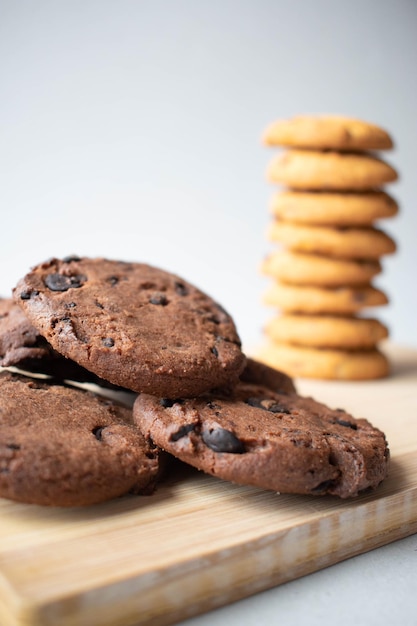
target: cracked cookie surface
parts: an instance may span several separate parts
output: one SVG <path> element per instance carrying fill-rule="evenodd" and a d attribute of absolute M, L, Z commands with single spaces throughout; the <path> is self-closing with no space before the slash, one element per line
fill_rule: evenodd
<path fill-rule="evenodd" d="M 59 353 L 71 359 L 103 379 L 136 392 L 148 392 L 156 395 L 191 396 L 237 381 L 245 362 L 236 328 L 230 315 L 210 297 L 178 276 L 145 264 L 99 259 L 72 257 L 61 260 L 53 259 L 37 266 L 20 281 L 14 290 L 14 297 L 33 325 Z"/>
<path fill-rule="evenodd" d="M 356 419 L 342 409 L 332 409 L 311 399 L 292 394 L 279 394 L 261 385 L 240 383 L 228 394 L 209 394 L 193 399 L 161 399 L 145 394 L 138 395 L 133 408 L 134 420 L 145 434 L 159 446 L 185 462 L 222 479 L 285 493 L 321 495 L 330 494 L 345 498 L 358 495 L 363 490 L 376 487 L 387 474 L 389 454 L 384 434 L 364 419 Z"/>
<path fill-rule="evenodd" d="M 116 402 L 73 387 L 51 384 L 32 378 L 4 371 L 0 375 L 0 496 L 21 502 L 55 506 L 79 506 L 97 503 L 131 492 L 139 493 L 152 491 L 159 469 L 159 451 L 146 439 L 132 422 L 132 411 Z"/>
<path fill-rule="evenodd" d="M 0 367 L 15 367 L 28 372 L 47 375 L 60 380 L 70 380 L 80 382 L 94 383 L 104 387 L 112 387 L 114 386 L 82 367 L 70 359 L 65 358 L 54 349 L 27 319 L 22 309 L 12 299 L 2 298 L 0 302 Z"/>

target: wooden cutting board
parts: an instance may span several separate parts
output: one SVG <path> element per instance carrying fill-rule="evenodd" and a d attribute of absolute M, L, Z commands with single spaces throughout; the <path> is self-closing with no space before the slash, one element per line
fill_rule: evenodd
<path fill-rule="evenodd" d="M 94 507 L 64 510 L 18 504 L 0 499 L 0 623 L 6 626 L 121 626 L 150 624 L 154 626 L 170 624 L 311 572 L 413 533 L 417 530 L 417 351 L 397 348 L 391 351 L 394 368 L 393 375 L 387 380 L 358 383 L 298 381 L 299 392 L 368 419 L 385 431 L 390 444 L 392 459 L 390 476 L 376 492 L 346 501 L 328 497 L 287 496 L 229 484 L 184 467 L 153 495 L 148 497 L 127 497 Z"/>

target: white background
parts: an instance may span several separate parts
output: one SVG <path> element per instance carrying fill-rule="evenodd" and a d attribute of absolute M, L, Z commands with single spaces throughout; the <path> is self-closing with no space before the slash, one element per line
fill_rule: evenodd
<path fill-rule="evenodd" d="M 269 221 L 268 202 L 274 188 L 265 181 L 265 169 L 274 152 L 261 146 L 260 134 L 272 120 L 305 112 L 330 112 L 355 116 L 380 124 L 392 133 L 397 147 L 385 157 L 400 172 L 401 180 L 387 190 L 401 203 L 401 216 L 382 225 L 398 241 L 399 253 L 385 258 L 383 273 L 376 282 L 390 295 L 391 305 L 369 312 L 388 324 L 394 342 L 417 346 L 415 268 L 417 264 L 415 178 L 417 156 L 416 73 L 417 61 L 417 3 L 412 0 L 373 0 L 342 2 L 331 0 L 209 0 L 0 0 L 0 197 L 2 236 L 0 251 L 0 293 L 7 296 L 16 282 L 33 265 L 47 258 L 72 254 L 118 258 L 152 263 L 184 276 L 221 302 L 234 317 L 245 346 L 259 342 L 265 320 L 274 313 L 263 306 L 260 298 L 269 282 L 259 274 L 259 264 L 271 247 L 264 234 Z"/>

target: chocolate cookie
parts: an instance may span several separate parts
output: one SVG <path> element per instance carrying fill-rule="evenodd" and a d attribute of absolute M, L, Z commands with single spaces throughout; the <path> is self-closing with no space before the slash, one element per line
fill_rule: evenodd
<path fill-rule="evenodd" d="M 241 375 L 240 379 L 242 382 L 264 386 L 273 391 L 283 394 L 288 394 L 295 393 L 296 389 L 293 381 L 288 375 L 281 371 L 265 364 L 252 358 L 247 358 L 246 366 Z"/>
<path fill-rule="evenodd" d="M 159 269 L 143 264 L 108 260 L 72 257 L 63 260 L 53 259 L 37 266 L 20 281 L 14 291 L 14 296 L 34 326 L 58 352 L 112 383 L 137 392 L 146 392 L 170 397 L 191 396 L 237 381 L 246 360 L 240 348 L 240 341 L 231 317 L 208 296 L 181 278 Z"/>
<path fill-rule="evenodd" d="M 52 348 L 45 339 L 32 325 L 26 317 L 23 311 L 12 299 L 0 299 L 0 367 L 7 367 L 13 366 L 28 372 L 44 374 L 58 379 L 97 384 L 103 387 L 115 387 L 79 365 L 70 359 L 64 357 Z"/>
<path fill-rule="evenodd" d="M 79 506 L 101 502 L 130 492 L 139 493 L 152 489 L 158 470 L 158 451 L 132 423 L 132 411 L 113 401 L 76 388 L 50 384 L 36 379 L 5 371 L 0 373 L 0 496 L 27 503 L 57 506 Z"/>
<path fill-rule="evenodd" d="M 5 298 L 0 298 L 0 366 L 5 367 L 34 362 L 44 359 L 48 359 L 52 356 L 54 352 L 47 342 L 29 322 L 21 309 L 13 300 Z"/>
<path fill-rule="evenodd" d="M 276 393 L 262 386 L 240 383 L 235 389 L 233 396 L 224 397 L 210 394 L 194 399 L 161 399 L 145 394 L 139 395 L 134 404 L 134 420 L 148 437 L 158 445 L 183 461 L 219 478 L 285 493 L 322 495 L 331 494 L 345 498 L 353 496 L 370 487 L 375 488 L 386 477 L 389 453 L 384 434 L 364 419 L 356 419 L 342 410 L 333 410 L 309 398 Z"/>

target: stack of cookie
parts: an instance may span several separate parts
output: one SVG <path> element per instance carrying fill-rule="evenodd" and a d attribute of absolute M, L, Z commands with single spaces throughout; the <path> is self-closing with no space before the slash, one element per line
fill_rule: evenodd
<path fill-rule="evenodd" d="M 375 225 L 375 221 L 394 216 L 398 210 L 397 204 L 381 187 L 397 179 L 397 172 L 373 152 L 392 148 L 392 140 L 386 131 L 374 125 L 358 120 L 333 116 L 303 116 L 273 123 L 264 134 L 265 145 L 285 148 L 270 163 L 267 173 L 269 181 L 284 186 L 272 198 L 271 210 L 274 219 L 269 228 L 268 238 L 281 246 L 267 257 L 262 264 L 262 272 L 274 279 L 264 298 L 266 304 L 277 308 L 281 312 L 265 326 L 266 343 L 259 355 L 264 362 L 280 368 L 294 376 L 330 379 L 369 379 L 387 376 L 389 370 L 387 357 L 378 348 L 378 343 L 388 336 L 388 329 L 379 320 L 360 316 L 364 308 L 388 304 L 387 294 L 372 285 L 372 280 L 381 270 L 381 257 L 394 252 L 397 246 L 391 237 Z"/>
<path fill-rule="evenodd" d="M 389 453 L 385 435 L 366 420 L 297 395 L 291 377 L 244 356 L 232 317 L 206 294 L 176 275 L 145 264 L 70 256 L 41 263 L 18 282 L 11 298 L 0 300 L 0 366 L 11 368 L 0 372 L 0 496 L 27 503 L 60 506 L 80 506 L 104 501 L 127 493 L 148 494 L 161 479 L 161 468 L 168 469 L 171 456 L 219 478 L 279 492 L 350 497 L 379 484 L 387 474 Z M 96 394 L 79 387 L 86 382 L 95 383 Z M 129 407 L 120 405 L 120 393 L 129 395 Z"/>

